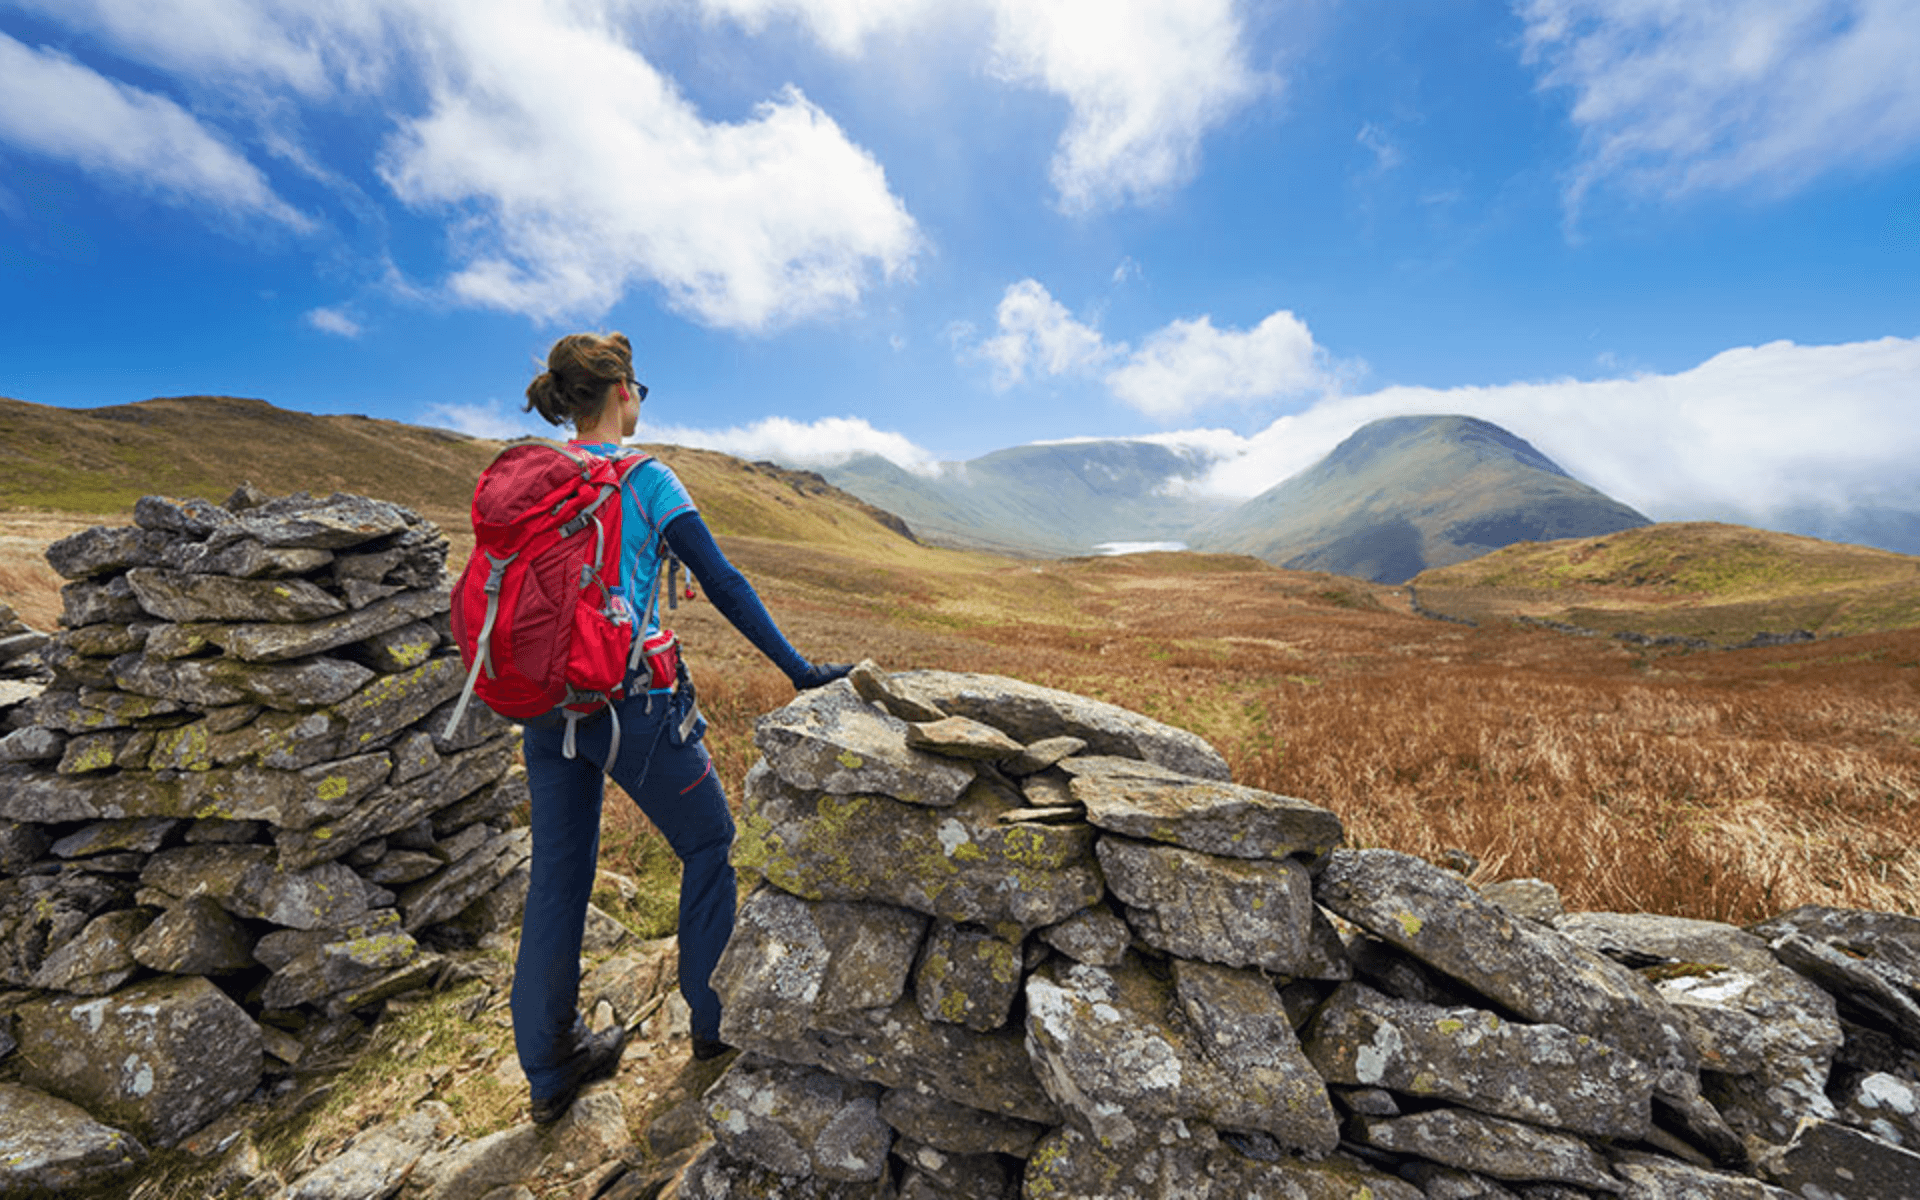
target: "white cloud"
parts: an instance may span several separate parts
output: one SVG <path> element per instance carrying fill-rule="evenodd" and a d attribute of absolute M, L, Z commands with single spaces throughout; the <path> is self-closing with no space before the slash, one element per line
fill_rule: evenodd
<path fill-rule="evenodd" d="M 363 327 L 353 318 L 341 309 L 332 307 L 317 307 L 305 313 L 303 319 L 307 325 L 319 331 L 347 338 L 358 338 L 363 332 Z"/>
<path fill-rule="evenodd" d="M 1157 421 L 1180 419 L 1206 407 L 1280 399 L 1333 387 L 1336 381 L 1327 356 L 1298 317 L 1284 309 L 1271 314 L 1250 330 L 1217 329 L 1209 316 L 1174 321 L 1148 335 L 1137 349 L 1124 342 L 1108 343 L 1098 329 L 1078 320 L 1036 280 L 1026 279 L 1008 286 L 996 310 L 997 332 L 976 350 L 994 366 L 996 387 L 1011 387 L 1030 376 L 1090 375 L 1117 362 L 1102 378 L 1113 397 Z M 964 335 L 956 342 L 966 354 Z"/>
<path fill-rule="evenodd" d="M 877 454 L 908 470 L 929 474 L 940 469 L 933 455 L 901 434 L 876 429 L 863 418 L 840 417 L 801 422 L 774 416 L 743 426 L 714 430 L 643 422 L 633 440 L 708 449 L 750 460 L 772 459 L 791 466 L 832 467 L 864 454 Z"/>
<path fill-rule="evenodd" d="M 302 231 L 312 228 L 312 220 L 279 198 L 263 174 L 219 134 L 170 99 L 111 80 L 57 52 L 36 50 L 0 33 L 0 141 L 142 189 L 151 189 L 174 201 L 202 204 L 227 213 L 258 215 Z"/>
<path fill-rule="evenodd" d="M 1325 358 L 1304 322 L 1285 310 L 1272 313 L 1251 330 L 1218 330 L 1207 316 L 1175 321 L 1150 336 L 1121 366 L 1106 375 L 1107 386 L 1118 399 L 1148 416 L 1162 420 L 1175 419 L 1202 408 L 1223 402 L 1241 403 L 1285 397 L 1325 388 L 1332 380 L 1323 366 Z"/>
<path fill-rule="evenodd" d="M 1920 503 L 1920 420 L 1920 339 L 1890 339 L 1819 347 L 1783 342 L 1728 350 L 1685 372 L 1592 381 L 1567 380 L 1447 389 L 1396 387 L 1364 395 L 1330 397 L 1239 442 L 1213 431 L 1166 436 L 1202 440 L 1228 457 L 1195 483 L 1199 491 L 1249 498 L 1310 466 L 1366 421 L 1408 414 L 1461 413 L 1491 421 L 1528 440 L 1577 478 L 1659 520 L 1722 517 L 1760 521 L 1799 507 L 1836 508 L 1873 495 L 1909 505 Z"/>
<path fill-rule="evenodd" d="M 1910 155 L 1920 138 L 1920 7 L 1903 0 L 1523 0 L 1525 59 L 1542 67 L 1543 84 L 1573 93 L 1572 121 L 1581 129 L 1586 148 L 1569 184 L 1568 200 L 1575 211 L 1589 189 L 1610 177 L 1641 193 L 1675 195 L 1698 189 L 1760 188 L 1785 192 L 1831 170 L 1874 165 Z"/>
<path fill-rule="evenodd" d="M 462 268 L 449 281 L 455 295 L 468 302 L 546 317 L 600 315 L 633 283 L 656 283 L 674 306 L 713 326 L 756 331 L 788 324 L 855 302 L 874 274 L 904 273 L 922 243 L 916 224 L 889 189 L 880 165 L 799 92 L 789 88 L 738 123 L 706 122 L 667 79 L 608 28 L 589 21 L 565 24 L 546 12 L 502 4 L 448 15 L 434 31 L 439 50 L 450 62 L 425 82 L 432 99 L 427 116 L 408 120 L 386 149 L 385 176 L 403 200 L 467 217 Z"/>
<path fill-rule="evenodd" d="M 1071 115 L 1052 164 L 1052 178 L 1062 210 L 1075 214 L 1155 195 L 1189 180 L 1196 168 L 1202 139 L 1273 84 L 1249 68 L 1234 0 L 996 0 L 995 70 L 1008 81 L 1038 85 L 1067 99 Z"/>
<path fill-rule="evenodd" d="M 835 53 L 851 58 L 864 50 L 867 40 L 879 33 L 897 31 L 914 24 L 939 6 L 936 0 L 701 0 L 702 8 L 711 15 L 728 17 L 755 34 L 761 33 L 776 19 L 791 20 L 805 25 L 820 42 Z"/>
<path fill-rule="evenodd" d="M 479 404 L 431 404 L 422 409 L 419 422 L 426 426 L 450 429 L 470 436 L 504 441 L 523 436 L 546 437 L 565 436 L 565 431 L 558 430 L 519 404 L 511 404 L 495 399 Z"/>
<path fill-rule="evenodd" d="M 1025 379 L 1029 367 L 1054 377 L 1095 367 L 1115 354 L 1096 329 L 1080 322 L 1037 281 L 1028 278 L 1008 286 L 996 310 L 998 333 L 983 344 L 980 351 L 994 365 L 996 386 L 1004 388 Z"/>
<path fill-rule="evenodd" d="M 287 0 L 26 1 L 232 108 L 258 116 L 294 111 L 290 98 L 353 103 L 372 95 L 393 111 L 395 130 L 378 155 L 382 176 L 405 204 L 448 221 L 451 267 L 443 287 L 456 301 L 549 319 L 598 317 L 632 287 L 659 286 L 669 304 L 707 325 L 763 331 L 856 303 L 875 279 L 906 275 L 923 239 L 874 157 L 851 141 L 833 119 L 793 88 L 775 93 L 743 121 L 709 122 L 631 43 L 620 21 L 631 16 L 632 0 L 582 0 L 567 4 L 486 0 L 455 6 L 432 0 L 345 0 L 321 9 Z M 208 132 L 194 143 L 185 112 L 57 59 L 28 62 L 45 75 L 50 60 L 121 100 L 120 125 L 138 124 L 160 148 L 134 164 L 144 175 L 219 174 L 218 197 L 232 207 L 277 205 L 263 178 Z M 37 105 L 16 115 L 11 141 L 125 147 L 134 140 L 69 129 L 98 107 Z M 328 172 L 279 127 L 262 133 L 281 156 L 318 176 Z M 0 92 L 32 93 L 20 71 L 7 70 Z M 383 96 L 383 86 L 401 77 L 405 92 Z M 193 194 L 213 200 L 217 188 L 206 183 Z"/>

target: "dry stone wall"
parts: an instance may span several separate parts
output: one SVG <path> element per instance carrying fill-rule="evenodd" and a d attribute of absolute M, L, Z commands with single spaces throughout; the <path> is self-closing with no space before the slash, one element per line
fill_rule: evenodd
<path fill-rule="evenodd" d="M 29 1148 L 0 1159 L 4 1184 L 61 1188 L 114 1174 L 155 1146 L 173 1146 L 274 1075 L 350 1044 L 384 999 L 433 983 L 449 962 L 441 951 L 513 921 L 526 886 L 527 834 L 506 819 L 526 798 L 511 726 L 476 704 L 450 738 L 443 727 L 465 674 L 448 636 L 447 542 L 431 523 L 396 505 L 351 495 L 269 498 L 244 487 L 223 504 L 148 496 L 136 504 L 132 526 L 93 528 L 53 544 L 46 558 L 64 578 L 62 630 L 35 648 L 45 676 L 7 694 L 0 748 L 0 1056 L 0 1144 Z M 0 630 L 0 652 L 19 636 Z"/>
<path fill-rule="evenodd" d="M 1478 891 L 1460 876 L 1394 851 L 1343 849 L 1338 818 L 1308 803 L 1232 784 L 1221 757 L 1195 737 L 1109 705 L 1000 678 L 919 670 L 887 675 L 864 663 L 849 680 L 809 693 L 760 721 L 735 859 L 756 885 L 714 979 L 726 1002 L 723 1036 L 745 1052 L 702 1102 L 714 1141 L 676 1180 L 679 1197 L 1243 1199 L 1542 1200 L 1621 1196 L 1649 1200 L 1912 1200 L 1920 1189 L 1920 918 L 1805 908 L 1749 929 L 1642 914 L 1564 913 L 1539 881 Z"/>

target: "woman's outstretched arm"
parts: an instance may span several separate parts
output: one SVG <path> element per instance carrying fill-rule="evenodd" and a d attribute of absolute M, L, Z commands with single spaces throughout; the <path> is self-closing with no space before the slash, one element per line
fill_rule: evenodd
<path fill-rule="evenodd" d="M 824 685 L 846 674 L 849 668 L 843 664 L 814 665 L 798 652 L 783 635 L 747 578 L 726 558 L 698 513 L 689 511 L 675 517 L 665 526 L 665 539 L 675 554 L 690 568 L 717 609 L 800 690 Z"/>

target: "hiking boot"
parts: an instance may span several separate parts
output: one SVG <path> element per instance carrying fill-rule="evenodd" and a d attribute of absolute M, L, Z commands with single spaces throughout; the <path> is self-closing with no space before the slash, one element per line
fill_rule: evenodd
<path fill-rule="evenodd" d="M 697 1061 L 707 1061 L 717 1058 L 734 1050 L 733 1046 L 721 1040 L 703 1038 L 695 1034 L 692 1038 L 692 1058 Z"/>
<path fill-rule="evenodd" d="M 531 1120 L 536 1124 L 549 1124 L 564 1115 L 582 1087 L 587 1084 L 610 1076 L 617 1070 L 629 1033 L 625 1025 L 614 1025 L 605 1031 L 582 1038 L 564 1066 L 565 1077 L 562 1087 L 550 1097 L 533 1097 L 531 1105 Z"/>

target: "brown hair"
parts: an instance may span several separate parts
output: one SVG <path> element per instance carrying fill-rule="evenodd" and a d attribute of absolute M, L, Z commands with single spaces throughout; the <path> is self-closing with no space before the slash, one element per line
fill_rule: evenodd
<path fill-rule="evenodd" d="M 556 426 L 571 422 L 577 427 L 597 419 L 605 402 L 607 386 L 633 377 L 631 344 L 625 335 L 617 332 L 604 335 L 587 333 L 567 335 L 555 343 L 547 357 L 547 370 L 535 377 L 526 390 L 526 407 Z"/>

